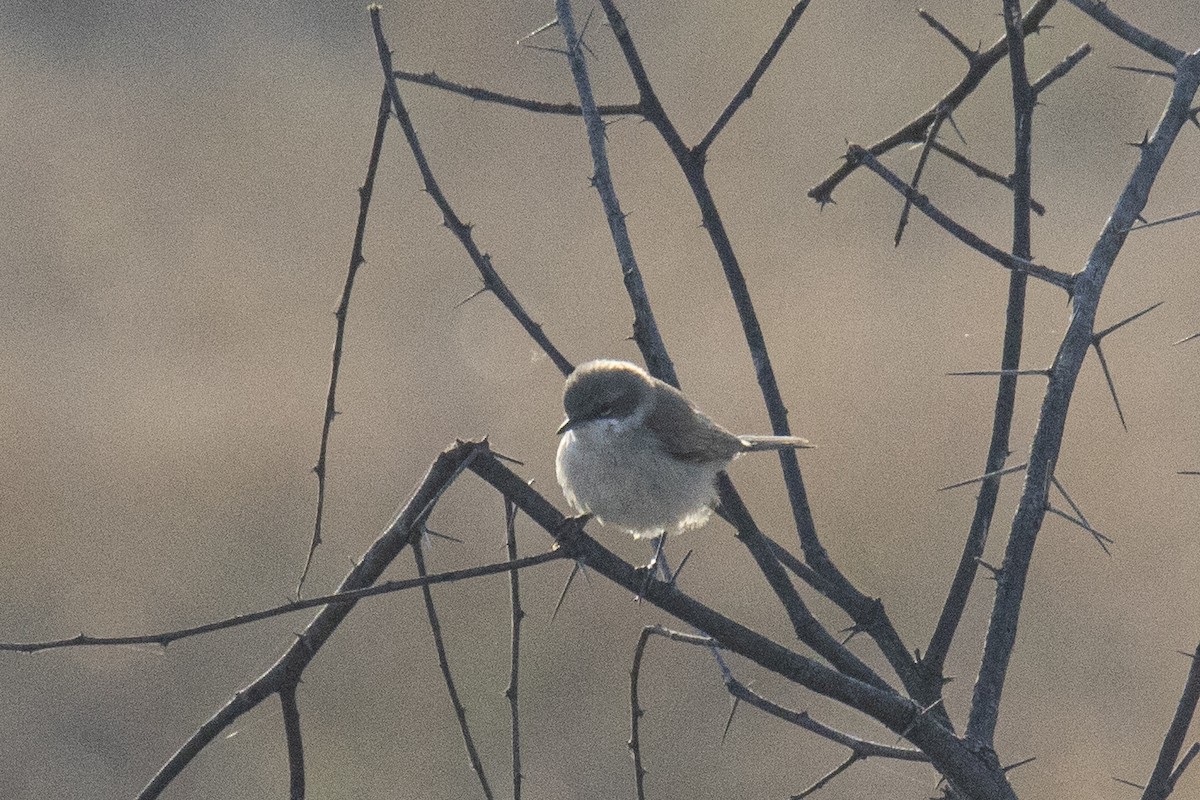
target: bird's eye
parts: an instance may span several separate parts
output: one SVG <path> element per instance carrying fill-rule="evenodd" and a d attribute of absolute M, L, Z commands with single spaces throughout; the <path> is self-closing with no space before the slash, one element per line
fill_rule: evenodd
<path fill-rule="evenodd" d="M 599 416 L 604 417 L 610 416 L 613 411 L 613 406 L 610 404 L 605 404 L 600 406 L 599 410 Z"/>

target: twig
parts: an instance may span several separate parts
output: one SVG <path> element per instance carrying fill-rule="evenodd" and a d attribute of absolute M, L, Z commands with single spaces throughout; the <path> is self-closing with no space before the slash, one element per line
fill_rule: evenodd
<path fill-rule="evenodd" d="M 544 333 L 540 324 L 531 318 L 492 265 L 490 256 L 481 252 L 474 241 L 470 226 L 466 224 L 457 216 L 437 182 L 417 136 L 415 129 L 401 99 L 394 74 L 391 51 L 383 34 L 379 6 L 373 4 L 369 9 L 380 61 L 391 106 L 403 131 L 423 179 L 425 189 L 443 214 L 444 224 L 458 239 L 482 277 L 484 287 L 493 293 L 527 333 L 564 375 L 573 371 L 573 365 L 553 344 Z"/>
<path fill-rule="evenodd" d="M 843 762 L 807 788 L 798 794 L 793 796 L 791 800 L 802 800 L 810 796 L 825 786 L 837 776 L 846 770 L 862 758 L 856 753 L 851 753 L 851 755 Z"/>
<path fill-rule="evenodd" d="M 1038 96 L 1057 80 L 1063 77 L 1079 63 L 1091 53 L 1091 45 L 1084 43 L 1033 83 L 1031 89 L 1035 97 Z"/>
<path fill-rule="evenodd" d="M 1071 4 L 1119 37 L 1135 47 L 1169 64 L 1174 66 L 1185 56 L 1184 52 L 1135 27 L 1110 10 L 1105 2 L 1098 0 L 1068 0 Z"/>
<path fill-rule="evenodd" d="M 991 244 L 953 220 L 934 206 L 924 195 L 914 191 L 900 178 L 881 164 L 871 152 L 857 145 L 851 145 L 847 154 L 847 160 L 863 164 L 881 177 L 898 192 L 911 200 L 914 205 L 936 223 L 956 238 L 1007 269 L 1026 273 L 1070 292 L 1074 284 L 1075 277 L 1035 263 L 1015 255 L 1010 254 Z"/>
<path fill-rule="evenodd" d="M 970 48 L 964 43 L 943 24 L 924 9 L 918 9 L 918 16 L 942 36 L 971 64 L 980 56 L 978 48 Z"/>
<path fill-rule="evenodd" d="M 452 582 L 512 571 L 565 559 L 565 554 L 553 550 L 515 560 L 437 573 L 421 578 L 389 581 L 359 589 L 342 591 L 300 600 L 294 600 L 272 607 L 190 627 L 163 632 L 122 636 L 93 636 L 82 634 L 66 639 L 26 642 L 0 642 L 0 652 L 23 652 L 28 653 L 72 647 L 97 646 L 117 646 L 147 644 L 166 646 L 176 641 L 212 632 L 236 627 L 287 614 L 328 605 L 351 604 L 366 598 L 403 591 L 418 587 Z"/>
<path fill-rule="evenodd" d="M 978 53 L 970 62 L 967 72 L 961 81 L 928 110 L 892 134 L 865 149 L 877 157 L 903 144 L 920 142 L 937 112 L 944 105 L 955 110 L 978 86 L 995 65 L 1008 54 L 1009 44 L 1006 36 L 1001 38 L 988 50 Z M 847 161 L 808 192 L 808 196 L 822 204 L 831 202 L 834 189 L 860 165 L 855 162 Z M 1037 0 L 1024 17 L 1022 23 L 1023 34 L 1027 36 L 1037 30 L 1045 16 L 1055 4 L 1056 0 Z"/>
<path fill-rule="evenodd" d="M 320 544 L 327 485 L 327 453 L 332 424 L 336 417 L 336 394 L 340 372 L 350 301 L 357 270 L 365 263 L 363 249 L 368 213 L 388 119 L 389 101 L 385 87 L 382 92 L 375 131 L 365 178 L 359 190 L 359 210 L 347 273 L 340 301 L 335 313 L 336 327 L 331 363 L 331 368 L 319 446 L 319 456 L 312 470 L 317 477 L 317 499 L 313 532 L 308 553 L 296 589 L 296 598 L 300 596 L 316 550 Z"/>
<path fill-rule="evenodd" d="M 949 109 L 942 106 L 930 125 L 910 183 L 910 188 L 916 192 L 933 144 L 936 140 L 941 126 L 948 117 Z M 894 245 L 899 246 L 910 215 L 911 207 L 911 199 L 906 197 L 897 227 L 894 239 Z"/>
<path fill-rule="evenodd" d="M 296 699 L 296 684 L 286 684 L 279 691 L 282 708 L 286 743 L 288 752 L 290 800 L 305 800 L 305 767 L 302 738 L 300 715 Z"/>
<path fill-rule="evenodd" d="M 294 685 L 305 668 L 355 606 L 352 601 L 327 606 L 320 611 L 283 655 L 262 675 L 240 690 L 220 709 L 187 739 L 184 743 L 163 765 L 138 795 L 138 800 L 151 800 L 158 797 L 182 770 L 221 732 L 236 720 L 287 685 Z M 433 504 L 460 473 L 488 445 L 484 442 L 460 443 L 440 454 L 402 510 L 342 582 L 338 591 L 345 592 L 366 587 L 374 582 L 414 536 L 414 531 L 427 516 Z"/>
<path fill-rule="evenodd" d="M 811 1 L 803 0 L 794 6 L 774 39 L 750 75 L 703 138 L 693 149 L 693 156 L 702 160 L 717 137 L 740 108 L 752 95 L 759 81 L 769 68 Z"/>
<path fill-rule="evenodd" d="M 919 750 L 875 743 L 844 733 L 814 719 L 806 712 L 799 712 L 786 708 L 763 697 L 735 678 L 722 660 L 720 664 L 723 682 L 736 703 L 744 701 L 777 718 L 802 728 L 850 749 L 856 759 L 871 756 L 928 763 L 929 757 Z M 679 632 L 660 625 L 651 625 L 643 628 L 636 646 L 630 674 L 631 735 L 629 745 L 634 760 L 639 798 L 644 798 L 644 777 L 646 773 L 642 761 L 640 746 L 640 720 L 644 713 L 639 701 L 638 688 L 642 661 L 650 636 L 658 636 L 674 641 L 712 649 L 719 654 L 718 645 L 712 637 Z"/>
<path fill-rule="evenodd" d="M 985 462 L 983 481 L 958 566 L 922 663 L 931 681 L 941 684 L 947 656 L 961 621 L 980 566 L 986 566 L 982 559 L 988 535 L 994 518 L 1004 464 L 1008 457 L 1023 339 L 1027 279 L 1024 273 L 1014 270 L 1009 279 L 1005 328 L 1001 357 L 1001 373 L 993 414 L 992 430 Z M 1009 181 L 1013 194 L 1013 225 L 1012 256 L 1028 262 L 1031 255 L 1031 192 L 1032 124 L 1035 96 L 1025 68 L 1024 40 L 1027 30 L 1018 2 L 1006 0 L 1003 5 L 1006 44 L 1009 54 L 1014 116 L 1014 169 Z"/>
<path fill-rule="evenodd" d="M 641 665 L 647 642 L 651 633 L 651 627 L 644 627 L 635 649 L 630 671 L 629 693 L 630 699 L 630 737 L 627 744 L 631 754 L 634 768 L 636 795 L 639 800 L 645 800 L 645 781 L 646 771 L 643 765 L 640 736 L 640 721 L 645 712 L 639 701 L 639 682 Z"/>
<path fill-rule="evenodd" d="M 786 573 L 726 476 L 722 475 L 718 480 L 722 496 L 729 499 L 728 505 L 723 501 L 719 510 L 723 518 L 730 520 L 738 532 L 737 537 L 748 549 L 784 607 L 798 639 L 810 647 L 841 672 L 880 689 L 891 690 L 887 682 L 839 641 L 813 616 L 789 579 Z"/>
<path fill-rule="evenodd" d="M 1156 763 L 1141 800 L 1166 800 L 1174 790 L 1177 781 L 1200 747 L 1194 744 L 1177 768 L 1177 760 L 1200 698 L 1200 646 L 1197 646 L 1174 716 L 1163 741 Z"/>
<path fill-rule="evenodd" d="M 573 103 L 555 103 L 518 97 L 483 88 L 465 85 L 444 79 L 432 72 L 420 73 L 397 69 L 394 73 L 395 78 L 408 82 L 428 86 L 477 100 L 539 113 L 572 116 L 581 115 L 580 105 Z M 638 103 L 597 105 L 597 111 L 603 116 L 641 115 L 641 107 Z"/>
<path fill-rule="evenodd" d="M 678 377 L 661 337 L 633 250 L 632 244 L 612 180 L 608 163 L 605 127 L 594 100 L 586 66 L 579 44 L 569 0 L 556 0 L 556 13 L 567 44 L 567 57 L 578 93 L 594 167 L 592 182 L 600 197 L 617 253 L 625 286 L 634 310 L 633 335 L 650 372 L 659 378 L 678 387 Z"/>
<path fill-rule="evenodd" d="M 951 160 L 965 167 L 978 177 L 992 181 L 1010 190 L 1012 189 L 1012 183 L 1011 176 L 1004 176 L 978 163 L 938 141 L 933 141 L 930 146 L 934 150 L 944 155 Z M 1030 202 L 1031 210 L 1043 217 L 1046 211 L 1044 205 L 1031 198 Z"/>
<path fill-rule="evenodd" d="M 518 699 L 521 632 L 521 625 L 524 615 L 520 600 L 519 572 L 515 569 L 510 572 L 511 629 L 510 664 L 510 675 L 505 694 L 510 706 L 511 756 L 512 772 L 513 800 L 520 800 L 522 782 L 519 713 Z M 509 499 L 505 498 L 506 548 L 510 563 L 515 563 L 518 559 L 515 529 L 516 508 Z"/>
<path fill-rule="evenodd" d="M 487 800 L 492 800 L 493 796 L 467 721 L 465 709 L 460 700 L 450 668 L 438 617 L 429 586 L 424 584 L 421 588 L 428 619 L 445 685 L 457 719 L 471 768 L 477 775 L 483 794 Z M 426 577 L 427 573 L 421 543 L 414 539 L 411 548 L 419 577 Z"/>

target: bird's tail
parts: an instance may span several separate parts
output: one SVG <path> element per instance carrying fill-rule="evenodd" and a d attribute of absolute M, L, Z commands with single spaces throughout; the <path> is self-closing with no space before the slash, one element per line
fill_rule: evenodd
<path fill-rule="evenodd" d="M 792 449 L 801 449 L 814 448 L 815 446 L 802 437 L 788 436 L 741 435 L 737 437 L 743 444 L 746 452 Z"/>

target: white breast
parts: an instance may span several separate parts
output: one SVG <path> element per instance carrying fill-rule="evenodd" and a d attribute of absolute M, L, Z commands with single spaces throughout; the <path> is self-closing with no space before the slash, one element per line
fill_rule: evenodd
<path fill-rule="evenodd" d="M 655 438 L 635 418 L 621 420 L 597 420 L 581 424 L 562 435 L 557 454 L 556 473 L 567 500 L 575 510 L 594 515 L 601 523 L 623 529 L 640 538 L 699 526 L 707 520 L 716 501 L 715 479 L 720 465 L 683 462 L 666 453 Z"/>

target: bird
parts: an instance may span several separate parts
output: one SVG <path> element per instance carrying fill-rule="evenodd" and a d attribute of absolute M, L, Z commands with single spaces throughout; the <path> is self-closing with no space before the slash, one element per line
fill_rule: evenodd
<path fill-rule="evenodd" d="M 701 526 L 708 520 L 717 502 L 716 477 L 742 453 L 814 447 L 805 439 L 793 436 L 734 435 L 702 413 L 684 393 L 631 362 L 601 358 L 579 365 L 566 379 L 562 399 L 567 418 L 556 432 L 561 436 L 556 455 L 556 475 L 568 504 L 575 510 L 642 540 Z"/>

